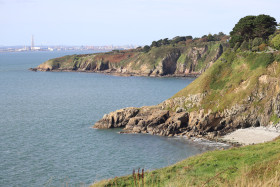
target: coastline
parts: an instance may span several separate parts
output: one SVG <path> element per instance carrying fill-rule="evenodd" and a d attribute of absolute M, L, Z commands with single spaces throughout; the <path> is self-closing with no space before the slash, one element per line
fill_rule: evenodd
<path fill-rule="evenodd" d="M 38 71 L 47 72 L 71 72 L 88 73 L 96 73 L 108 75 L 114 76 L 131 77 L 129 76 L 144 77 L 167 77 L 190 78 L 196 78 L 200 76 L 201 74 L 202 73 L 198 73 L 180 74 L 173 74 L 161 75 L 157 74 L 157 75 L 143 73 L 125 72 L 120 72 L 113 70 L 98 71 L 86 70 L 60 70 L 56 69 L 50 70 L 44 70 L 36 68 L 29 68 L 28 70 L 36 72 Z"/>
<path fill-rule="evenodd" d="M 190 137 L 183 135 L 166 136 L 169 138 L 183 138 L 191 141 L 209 145 L 210 147 L 213 146 L 224 149 L 222 148 L 226 147 L 228 148 L 235 147 L 239 147 L 243 146 L 252 145 L 269 142 L 274 140 L 280 137 L 280 126 L 272 127 L 274 126 L 265 127 L 261 126 L 263 127 L 252 127 L 241 129 L 237 129 L 234 131 L 223 136 L 217 137 L 213 139 L 212 139 L 205 137 Z M 121 130 L 120 134 L 137 134 L 139 133 L 135 133 L 129 132 L 131 133 L 123 132 Z M 154 135 L 148 133 L 144 133 L 146 134 L 154 136 Z M 157 135 L 155 136 L 159 136 L 161 135 Z"/>

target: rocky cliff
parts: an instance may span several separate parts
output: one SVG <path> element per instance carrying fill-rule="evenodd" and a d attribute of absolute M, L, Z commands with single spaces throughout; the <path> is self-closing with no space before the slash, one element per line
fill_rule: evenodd
<path fill-rule="evenodd" d="M 166 136 L 181 135 L 201 137 L 205 137 L 211 139 L 225 134 L 239 128 L 244 128 L 252 126 L 262 126 L 273 125 L 280 128 L 280 53 L 254 53 L 248 52 L 236 53 L 229 50 L 219 58 L 219 60 L 197 79 L 188 86 L 169 99 L 156 106 L 147 106 L 139 108 L 127 108 L 116 111 L 106 115 L 93 126 L 96 128 L 104 128 L 123 127 L 123 133 L 146 133 Z"/>
<path fill-rule="evenodd" d="M 169 45 L 158 47 L 154 47 L 148 52 L 144 52 L 136 50 L 116 51 L 95 54 L 66 56 L 49 60 L 35 68 L 30 69 L 36 71 L 69 71 L 92 72 L 97 72 L 129 76 L 131 75 L 140 76 L 195 76 L 199 75 L 209 67 L 220 57 L 227 45 L 226 43 L 220 42 L 205 42 L 197 44 L 181 45 Z"/>

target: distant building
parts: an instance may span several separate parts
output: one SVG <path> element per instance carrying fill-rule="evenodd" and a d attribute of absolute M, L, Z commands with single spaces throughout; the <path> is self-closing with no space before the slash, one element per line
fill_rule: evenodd
<path fill-rule="evenodd" d="M 34 50 L 34 36 L 32 34 L 31 43 L 31 50 Z"/>

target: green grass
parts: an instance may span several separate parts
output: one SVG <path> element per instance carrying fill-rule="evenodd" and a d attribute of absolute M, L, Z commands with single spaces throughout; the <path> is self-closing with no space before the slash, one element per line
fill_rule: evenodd
<path fill-rule="evenodd" d="M 274 61 L 274 57 L 273 54 L 269 53 L 264 53 L 258 54 L 254 53 L 250 53 L 247 58 L 248 59 L 246 59 L 250 66 L 250 69 L 253 70 L 259 67 L 263 67 L 265 68 Z"/>
<path fill-rule="evenodd" d="M 170 166 L 145 173 L 144 180 L 145 186 L 234 186 L 232 185 L 238 186 L 242 183 L 249 184 L 248 182 L 255 184 L 262 181 L 266 182 L 275 177 L 276 173 L 280 171 L 280 139 L 271 142 L 237 148 L 232 148 L 228 150 L 220 150 L 207 152 L 196 156 L 194 156 Z M 93 187 L 98 186 L 135 186 L 135 180 L 136 182 L 137 186 L 144 186 L 142 180 L 134 179 L 132 175 L 101 181 L 93 185 Z M 280 182 L 280 178 L 277 178 L 278 182 Z"/>
<path fill-rule="evenodd" d="M 206 110 L 210 109 L 214 112 L 217 111 L 221 111 L 236 104 L 242 104 L 245 99 L 252 95 L 253 92 L 257 89 L 267 89 L 270 96 L 275 95 L 277 89 L 268 89 L 270 85 L 260 84 L 259 81 L 259 77 L 263 75 L 268 75 L 273 78 L 279 78 L 280 67 L 280 63 L 272 63 L 276 58 L 278 54 L 262 53 L 255 53 L 245 52 L 237 53 L 227 50 L 207 71 L 189 85 L 173 96 L 173 98 L 182 96 L 187 97 L 188 95 L 202 93 L 207 93 L 205 98 L 202 101 L 200 109 L 204 109 Z M 264 105 L 269 97 L 267 97 L 259 105 Z"/>

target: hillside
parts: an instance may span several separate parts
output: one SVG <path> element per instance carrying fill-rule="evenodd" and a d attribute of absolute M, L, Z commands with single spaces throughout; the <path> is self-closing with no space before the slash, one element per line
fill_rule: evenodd
<path fill-rule="evenodd" d="M 198 42 L 188 43 L 183 42 L 176 44 L 171 44 L 154 47 L 145 52 L 141 49 L 129 50 L 116 50 L 111 52 L 82 55 L 76 55 L 66 56 L 49 60 L 40 65 L 36 68 L 31 68 L 31 70 L 48 71 L 68 71 L 91 72 L 97 72 L 120 75 L 131 76 L 129 75 L 140 76 L 196 76 L 201 74 L 217 60 L 228 46 L 225 41 L 213 41 L 209 42 L 197 41 Z"/>

